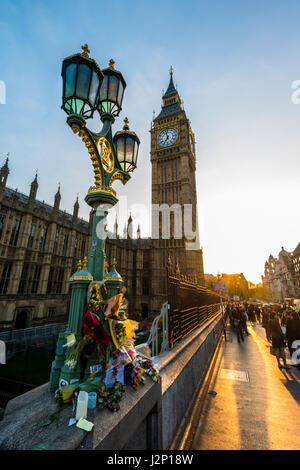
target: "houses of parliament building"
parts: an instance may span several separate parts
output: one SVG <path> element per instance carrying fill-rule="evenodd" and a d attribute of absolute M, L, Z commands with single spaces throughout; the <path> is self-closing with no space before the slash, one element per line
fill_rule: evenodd
<path fill-rule="evenodd" d="M 60 209 L 61 196 L 59 187 L 54 197 L 54 204 L 50 205 L 37 199 L 38 183 L 37 174 L 31 184 L 29 196 L 10 188 L 7 184 L 9 173 L 9 163 L 7 158 L 0 170 L 0 329 L 13 328 L 25 328 L 55 321 L 67 321 L 70 296 L 69 278 L 77 270 L 77 261 L 88 255 L 90 249 L 92 220 L 86 221 L 78 217 L 79 203 L 76 199 L 72 215 Z M 128 291 L 128 296 L 131 313 L 140 312 L 145 317 L 159 313 L 163 302 L 167 300 L 167 269 L 168 260 L 182 272 L 200 284 L 204 284 L 202 251 L 199 245 L 188 249 L 188 241 L 183 237 L 174 236 L 174 213 L 170 210 L 171 237 L 164 239 L 161 235 L 161 213 L 159 221 L 159 237 L 141 238 L 139 228 L 136 238 L 126 237 L 107 238 L 105 248 L 107 261 L 117 260 L 117 270 L 121 274 Z M 198 233 L 196 184 L 195 178 L 196 160 L 194 135 L 174 84 L 171 71 L 169 85 L 162 98 L 161 112 L 153 119 L 150 131 L 151 138 L 152 190 L 152 204 L 157 207 L 167 203 L 168 207 L 189 205 L 192 209 L 191 214 L 193 231 Z M 128 229 L 132 223 L 128 218 Z"/>

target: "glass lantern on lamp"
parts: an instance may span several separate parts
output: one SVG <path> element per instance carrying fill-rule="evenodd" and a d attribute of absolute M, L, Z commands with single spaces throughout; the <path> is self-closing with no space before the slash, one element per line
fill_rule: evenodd
<path fill-rule="evenodd" d="M 114 66 L 115 62 L 111 59 L 109 63 L 109 67 L 102 70 L 104 75 L 104 79 L 99 91 L 98 102 L 98 109 L 101 116 L 108 113 L 114 116 L 118 116 L 122 108 L 122 103 L 123 99 L 124 91 L 126 87 L 126 83 L 123 77 L 121 72 L 115 70 Z"/>
<path fill-rule="evenodd" d="M 95 60 L 89 57 L 89 50 L 87 44 L 82 47 L 83 52 L 71 56 L 64 59 L 62 66 L 63 92 L 62 95 L 62 109 L 69 115 L 77 115 L 84 119 L 91 118 L 96 108 L 99 90 L 103 81 L 103 74 Z"/>
<path fill-rule="evenodd" d="M 128 118 L 125 118 L 123 130 L 116 133 L 113 138 L 118 160 L 123 171 L 128 172 L 132 172 L 136 167 L 138 152 L 140 141 L 137 135 L 129 129 L 129 123 Z"/>

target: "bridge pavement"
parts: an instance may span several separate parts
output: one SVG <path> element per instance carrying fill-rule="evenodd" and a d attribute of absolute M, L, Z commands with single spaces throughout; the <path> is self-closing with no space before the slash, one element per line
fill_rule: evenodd
<path fill-rule="evenodd" d="M 244 343 L 238 344 L 236 334 L 227 326 L 227 342 L 223 344 L 217 357 L 207 395 L 197 401 L 184 437 L 180 445 L 180 449 L 215 450 L 300 450 L 300 371 L 294 367 L 288 370 L 278 368 L 276 358 L 270 354 L 270 343 L 265 340 L 265 330 L 259 325 L 254 324 L 248 327 L 251 335 L 245 338 Z M 201 408 L 201 413 L 197 412 L 196 407 Z M 291 360 L 287 360 L 288 364 L 292 364 Z"/>

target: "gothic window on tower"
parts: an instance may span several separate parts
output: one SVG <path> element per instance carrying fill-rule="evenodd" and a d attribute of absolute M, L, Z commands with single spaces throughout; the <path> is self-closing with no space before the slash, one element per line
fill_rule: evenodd
<path fill-rule="evenodd" d="M 54 318 L 56 310 L 56 307 L 49 307 L 48 310 L 48 318 L 50 319 Z"/>
<path fill-rule="evenodd" d="M 34 274 L 31 287 L 31 293 L 37 293 L 39 284 L 40 277 L 41 271 L 41 266 L 36 266 L 34 272 Z"/>
<path fill-rule="evenodd" d="M 31 228 L 30 236 L 29 237 L 27 247 L 28 249 L 32 249 L 34 237 L 36 229 L 36 223 L 32 223 Z"/>
<path fill-rule="evenodd" d="M 13 246 L 17 246 L 17 244 L 19 233 L 21 221 L 21 218 L 15 218 L 14 221 L 12 230 L 10 240 L 9 245 Z"/>
<path fill-rule="evenodd" d="M 82 239 L 81 248 L 81 258 L 83 259 L 85 255 L 85 241 L 86 240 Z"/>
<path fill-rule="evenodd" d="M 49 274 L 47 288 L 47 293 L 52 293 L 52 286 L 54 274 L 54 269 L 52 266 L 49 271 Z"/>
<path fill-rule="evenodd" d="M 57 277 L 56 293 L 61 293 L 62 291 L 63 282 L 64 270 L 62 268 L 58 268 Z"/>
<path fill-rule="evenodd" d="M 64 272 L 63 268 L 53 267 L 51 267 L 49 273 L 48 284 L 47 289 L 47 293 L 55 294 L 56 293 L 61 293 L 62 289 Z"/>
<path fill-rule="evenodd" d="M 142 295 L 147 296 L 149 295 L 149 279 L 147 278 L 143 278 L 142 283 Z"/>
<path fill-rule="evenodd" d="M 10 262 L 6 262 L 2 270 L 0 281 L 0 294 L 6 294 L 10 278 L 12 263 Z"/>
<path fill-rule="evenodd" d="M 143 251 L 143 268 L 144 270 L 148 270 L 150 266 L 150 255 L 149 251 Z"/>
<path fill-rule="evenodd" d="M 78 240 L 76 236 L 74 244 L 74 248 L 73 257 L 76 258 L 77 256 L 77 250 Z"/>
<path fill-rule="evenodd" d="M 53 250 L 53 254 L 56 254 L 57 253 L 58 241 L 59 237 L 59 233 L 60 232 L 56 231 L 55 241 L 54 243 Z"/>
<path fill-rule="evenodd" d="M 66 256 L 67 251 L 68 239 L 68 234 L 66 234 L 65 233 L 64 238 L 62 249 L 62 255 L 65 256 Z"/>
<path fill-rule="evenodd" d="M 46 238 L 47 234 L 47 230 L 46 228 L 42 228 L 40 237 L 39 248 L 39 252 L 43 252 L 45 248 Z"/>
<path fill-rule="evenodd" d="M 29 263 L 24 263 L 22 270 L 21 277 L 19 285 L 18 292 L 20 294 L 26 293 L 27 291 L 27 282 L 29 267 Z"/>
<path fill-rule="evenodd" d="M 4 229 L 6 218 L 6 214 L 2 212 L 0 212 L 0 240 L 1 240 Z"/>

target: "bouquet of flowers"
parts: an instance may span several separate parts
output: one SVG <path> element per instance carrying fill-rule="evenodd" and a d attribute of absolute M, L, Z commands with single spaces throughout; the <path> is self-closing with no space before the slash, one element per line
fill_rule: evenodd
<path fill-rule="evenodd" d="M 113 412 L 117 412 L 120 408 L 119 403 L 122 399 L 125 389 L 123 384 L 119 382 L 115 382 L 112 387 L 106 387 L 104 380 L 103 383 L 97 390 L 98 400 L 100 404 L 104 407 L 106 407 Z"/>
<path fill-rule="evenodd" d="M 158 382 L 160 381 L 160 377 L 158 372 L 154 366 L 151 360 L 147 358 L 147 359 L 139 355 L 137 355 L 135 362 L 136 364 L 140 365 L 148 376 L 151 377 L 154 382 Z"/>

